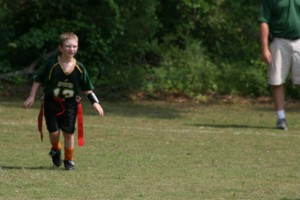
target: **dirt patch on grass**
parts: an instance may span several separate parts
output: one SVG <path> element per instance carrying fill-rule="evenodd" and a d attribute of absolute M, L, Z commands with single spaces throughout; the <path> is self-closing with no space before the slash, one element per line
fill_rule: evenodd
<path fill-rule="evenodd" d="M 130 101 L 163 101 L 177 103 L 183 103 L 188 102 L 192 103 L 215 104 L 223 103 L 228 104 L 241 103 L 239 104 L 258 103 L 264 103 L 269 104 L 273 102 L 271 97 L 266 96 L 258 97 L 245 97 L 234 95 L 226 95 L 214 93 L 208 94 L 199 95 L 199 97 L 195 98 L 191 98 L 186 96 L 182 94 L 174 93 L 158 93 L 150 95 L 142 92 L 135 92 L 137 93 L 132 93 L 126 96 L 126 99 Z M 30 92 L 31 87 L 31 83 L 13 84 L 5 83 L 1 83 L 0 90 L 0 100 L 4 101 L 16 99 L 26 99 Z M 295 100 L 288 100 L 287 102 L 291 103 L 295 103 Z M 124 96 L 120 99 L 124 100 Z M 108 101 L 110 99 L 105 99 Z M 41 89 L 38 91 L 41 92 Z"/>

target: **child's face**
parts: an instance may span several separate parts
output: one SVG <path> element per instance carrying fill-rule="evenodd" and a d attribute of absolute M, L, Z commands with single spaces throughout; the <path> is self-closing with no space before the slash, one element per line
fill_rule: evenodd
<path fill-rule="evenodd" d="M 70 39 L 66 40 L 62 46 L 60 45 L 59 44 L 59 49 L 62 54 L 62 56 L 69 57 L 74 57 L 77 52 L 78 48 L 78 41 L 75 39 Z"/>

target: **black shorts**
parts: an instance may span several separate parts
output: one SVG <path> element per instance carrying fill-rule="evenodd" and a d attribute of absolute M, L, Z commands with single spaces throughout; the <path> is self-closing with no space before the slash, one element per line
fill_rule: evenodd
<path fill-rule="evenodd" d="M 75 124 L 77 116 L 77 104 L 78 104 L 75 98 L 68 98 L 61 102 L 61 103 L 53 98 L 53 97 L 46 96 L 44 100 L 44 114 L 46 121 L 47 128 L 50 134 L 51 133 L 57 131 L 58 131 L 60 128 L 63 132 L 73 134 L 75 131 Z"/>

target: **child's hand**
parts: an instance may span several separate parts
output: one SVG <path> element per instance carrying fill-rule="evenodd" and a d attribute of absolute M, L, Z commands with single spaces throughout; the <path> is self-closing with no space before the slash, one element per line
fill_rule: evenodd
<path fill-rule="evenodd" d="M 95 103 L 93 104 L 93 108 L 100 116 L 104 116 L 104 112 L 100 104 L 99 103 Z"/>
<path fill-rule="evenodd" d="M 24 108 L 31 108 L 35 100 L 35 98 L 30 96 L 26 99 L 26 100 L 23 105 L 24 105 Z"/>

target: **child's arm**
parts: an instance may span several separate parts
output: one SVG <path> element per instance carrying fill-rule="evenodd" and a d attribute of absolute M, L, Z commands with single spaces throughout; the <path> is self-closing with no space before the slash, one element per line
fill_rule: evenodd
<path fill-rule="evenodd" d="M 88 90 L 90 91 L 86 91 L 85 94 L 90 101 L 95 111 L 101 116 L 105 115 L 104 114 L 103 108 L 101 107 L 100 103 L 95 94 L 92 90 Z"/>
<path fill-rule="evenodd" d="M 32 86 L 29 97 L 28 97 L 24 103 L 24 107 L 26 108 L 30 108 L 33 104 L 35 100 L 36 94 L 40 85 L 40 83 L 35 81 Z"/>

